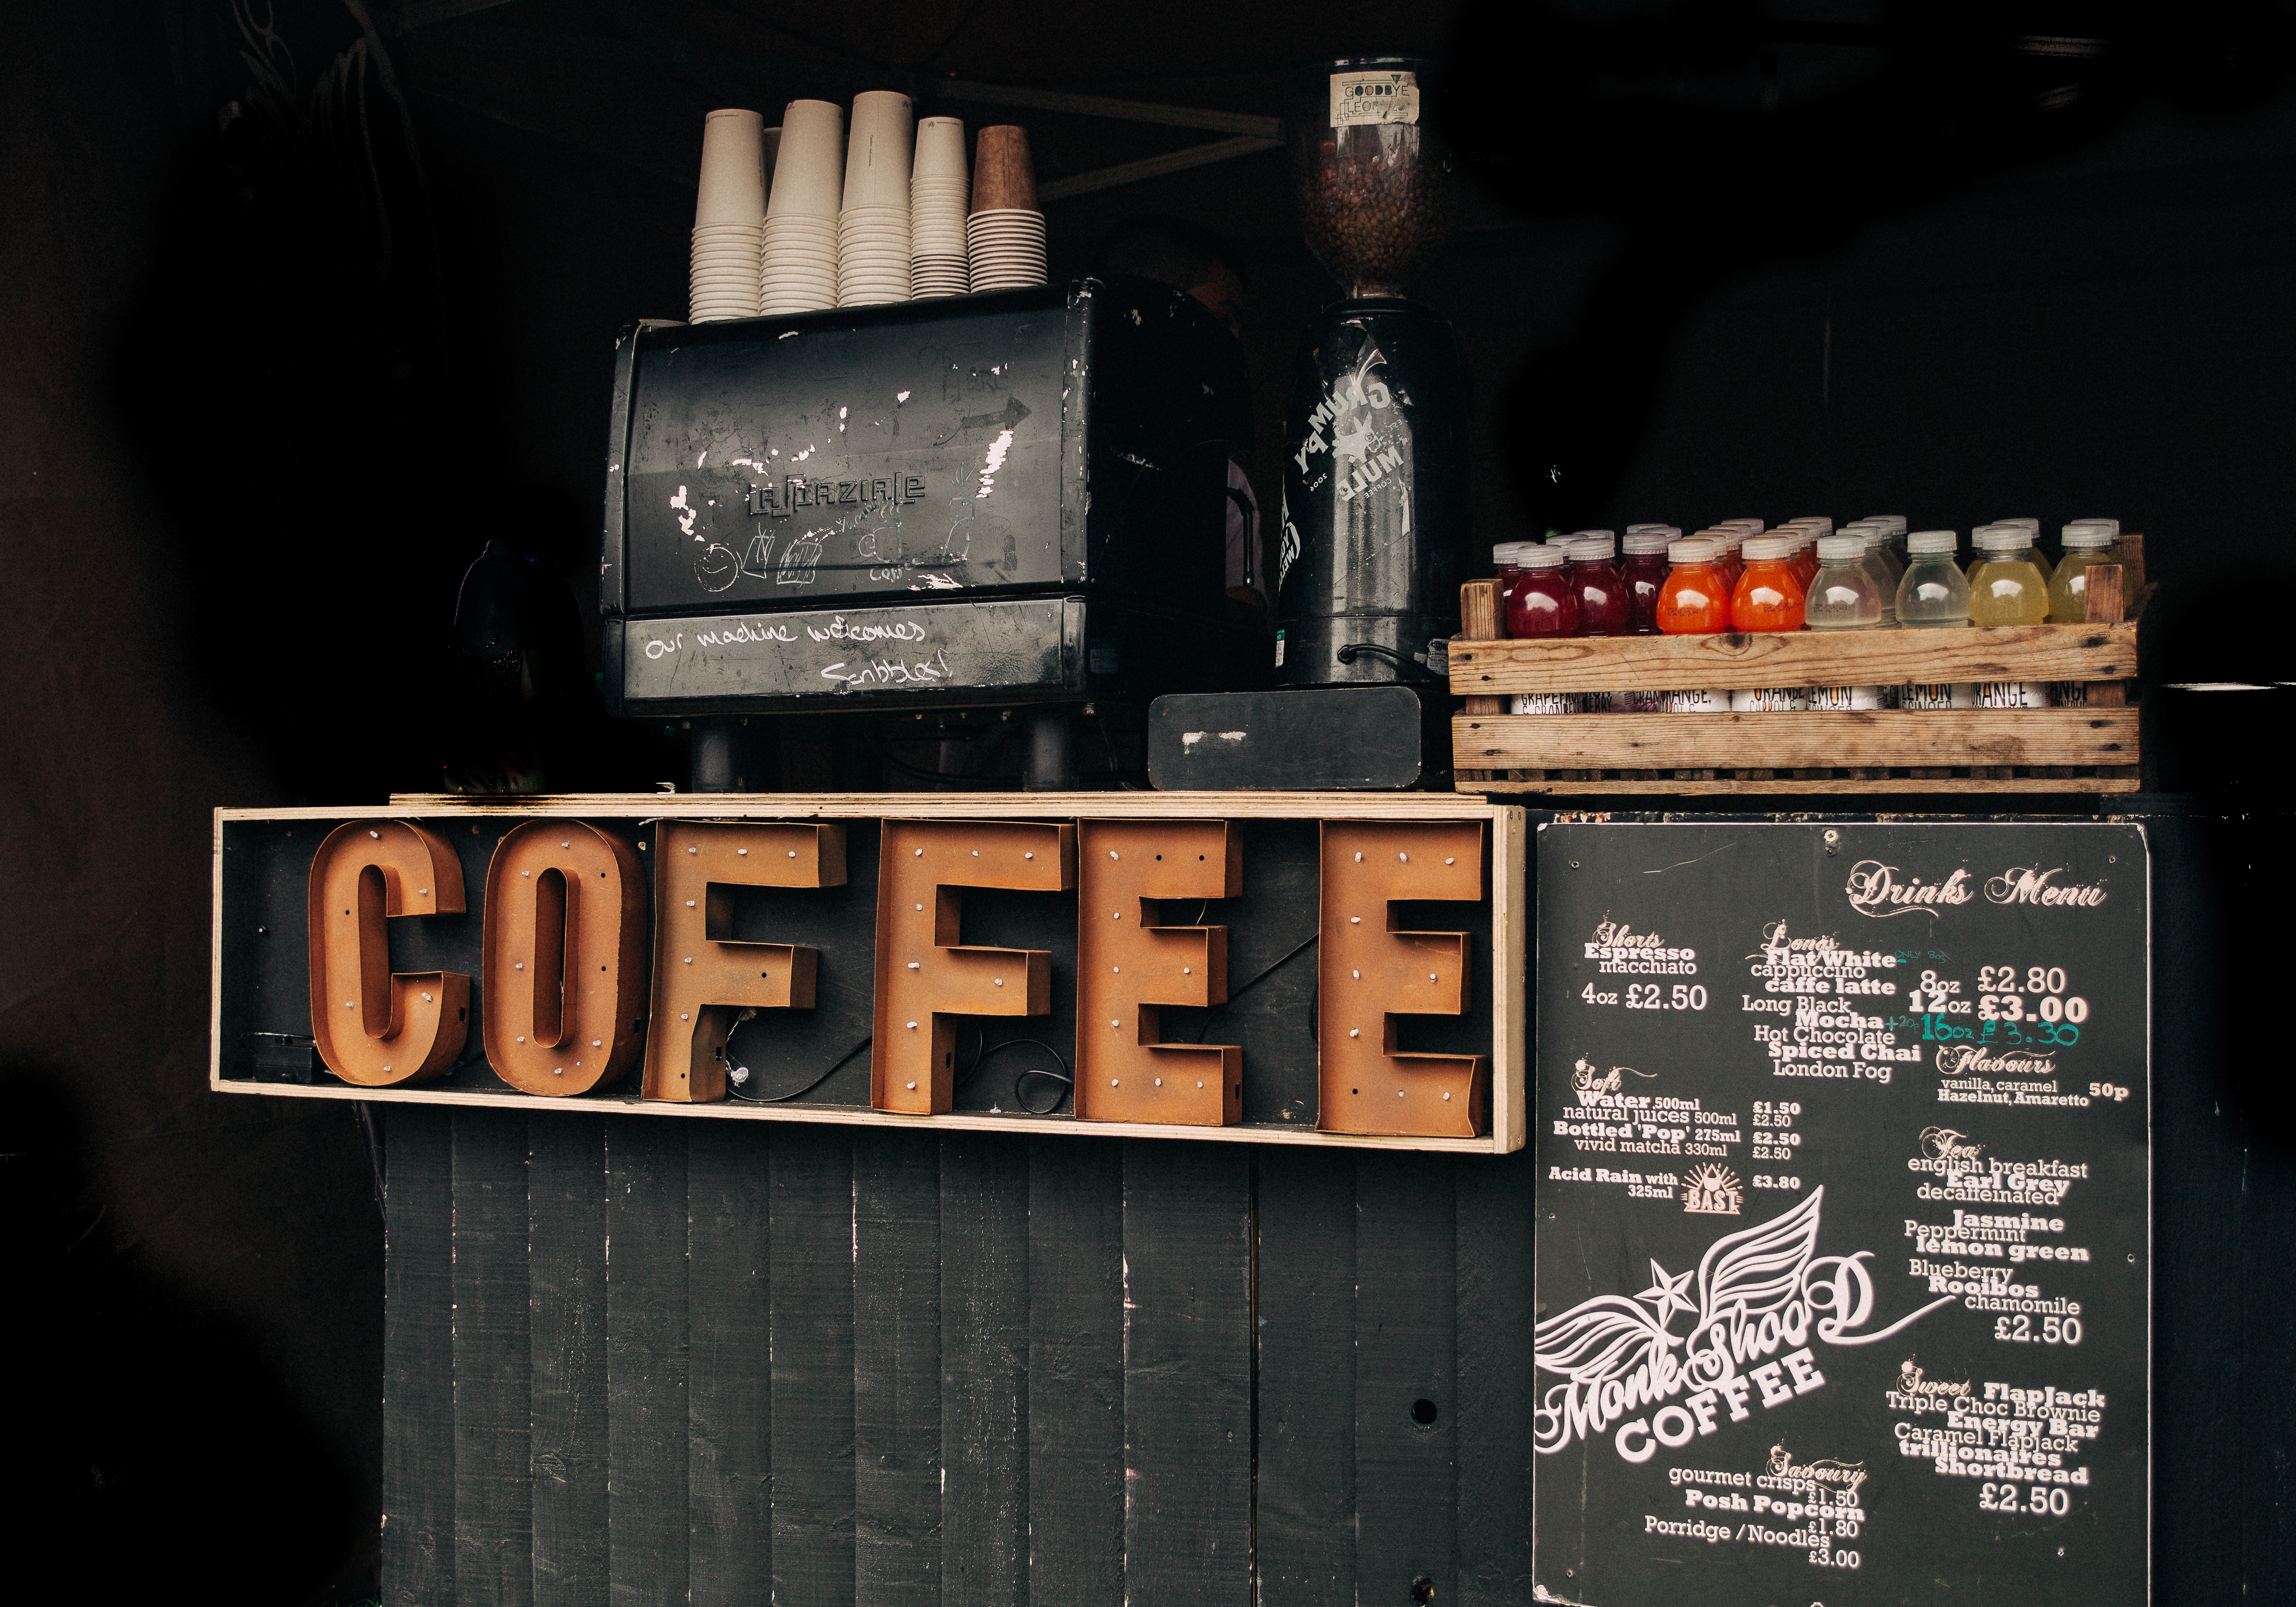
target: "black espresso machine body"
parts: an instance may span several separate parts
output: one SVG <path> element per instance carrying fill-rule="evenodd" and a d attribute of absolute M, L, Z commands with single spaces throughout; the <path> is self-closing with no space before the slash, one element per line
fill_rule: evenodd
<path fill-rule="evenodd" d="M 1231 683 L 1262 660 L 1256 639 L 1230 622 L 1223 573 L 1228 454 L 1250 418 L 1242 350 L 1194 300 L 1141 280 L 1086 280 L 1064 286 L 695 326 L 644 323 L 618 340 L 601 592 L 608 707 L 627 715 L 907 708 L 1132 698 Z"/>

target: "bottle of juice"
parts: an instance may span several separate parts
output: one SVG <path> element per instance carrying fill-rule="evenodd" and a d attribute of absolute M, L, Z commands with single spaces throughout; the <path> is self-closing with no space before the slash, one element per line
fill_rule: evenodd
<path fill-rule="evenodd" d="M 2030 625 L 2045 622 L 2048 606 L 2047 581 L 2034 558 L 2029 533 L 2017 524 L 1997 524 L 1980 528 L 1972 537 L 1980 553 L 1969 573 L 1972 623 L 1979 625 Z M 2049 706 L 2046 682 L 1991 681 L 1977 683 L 1978 704 L 1980 708 L 2031 708 Z"/>
<path fill-rule="evenodd" d="M 1890 548 L 1887 531 L 1869 526 L 1856 534 L 1862 544 L 1861 563 L 1874 582 L 1881 602 L 1881 623 L 1885 626 L 1896 623 L 1895 603 L 1897 589 L 1904 571 Z"/>
<path fill-rule="evenodd" d="M 1556 546 L 1529 545 L 1516 556 L 1521 572 L 1506 602 L 1506 633 L 1510 638 L 1527 639 L 1574 636 L 1579 631 L 1579 606 L 1577 592 L 1568 582 L 1566 573 L 1567 554 Z"/>
<path fill-rule="evenodd" d="M 1676 534 L 1670 526 L 1630 530 L 1624 540 L 1625 559 L 1621 573 L 1629 595 L 1632 634 L 1650 634 L 1658 632 L 1656 614 L 1659 594 L 1668 575 L 1667 550 Z"/>
<path fill-rule="evenodd" d="M 2029 536 L 2021 527 L 1999 523 L 1980 527 L 1972 537 L 1979 554 L 1967 576 L 1971 592 L 1971 622 L 1979 625 L 2038 624 L 2045 621 L 2048 612 L 2047 580 L 2035 561 Z"/>
<path fill-rule="evenodd" d="M 1724 588 L 1715 542 L 1693 537 L 1671 543 L 1669 553 L 1672 566 L 1661 588 L 1654 614 L 1659 631 L 1669 634 L 1720 634 L 1731 629 L 1730 595 Z"/>
<path fill-rule="evenodd" d="M 2079 623 L 2086 620 L 2086 572 L 2091 565 L 2123 563 L 2116 522 L 2082 520 L 2065 525 L 2062 534 L 2063 556 L 2047 583 L 2050 622 Z"/>
<path fill-rule="evenodd" d="M 1734 589 L 1737 580 L 1743 571 L 1742 546 L 1750 532 L 1733 527 L 1723 527 L 1707 534 L 1716 546 L 1716 564 L 1723 577 L 1726 589 Z"/>
<path fill-rule="evenodd" d="M 2053 574 L 2053 567 L 2048 558 L 2041 552 L 2038 545 L 2040 526 L 2038 518 L 2020 517 L 1993 521 L 1996 526 L 2016 528 L 2026 536 L 2026 543 L 2023 551 L 2028 559 L 2040 571 L 2045 586 Z"/>
<path fill-rule="evenodd" d="M 1818 567 L 1815 550 L 1817 535 L 1805 526 L 1795 528 L 1792 536 L 1792 547 L 1789 565 L 1806 592 Z"/>
<path fill-rule="evenodd" d="M 1816 545 L 1819 565 L 1810 587 L 1803 612 L 1805 623 L 1810 630 L 1859 630 L 1877 627 L 1883 618 L 1880 588 L 1868 561 L 1873 553 L 1862 533 L 1824 537 Z"/>
<path fill-rule="evenodd" d="M 1961 626 L 1970 623 L 1971 584 L 1953 559 L 1958 539 L 1952 531 L 1926 531 L 1909 534 L 1907 540 L 1910 562 L 1898 585 L 1895 612 L 1899 625 L 1913 627 Z"/>
<path fill-rule="evenodd" d="M 1885 528 L 1889 537 L 1889 543 L 1902 569 L 1906 555 L 1906 540 L 1908 520 L 1903 515 L 1868 515 L 1863 523 Z"/>
<path fill-rule="evenodd" d="M 1733 590 L 1730 609 L 1732 628 L 1745 632 L 1798 631 L 1804 624 L 1804 590 L 1789 561 L 1785 539 L 1772 536 L 1754 538 L 1744 544 L 1746 566 Z"/>
<path fill-rule="evenodd" d="M 1564 548 L 1570 561 L 1567 573 L 1570 584 L 1577 590 L 1579 603 L 1579 636 L 1630 635 L 1633 626 L 1631 595 L 1614 559 L 1614 540 L 1609 532 L 1586 532 L 1570 540 Z"/>
<path fill-rule="evenodd" d="M 1496 610 L 1499 633 L 1503 638 L 1507 634 L 1506 615 L 1510 596 L 1520 577 L 1518 553 L 1524 543 L 1510 541 L 1496 544 L 1492 550 L 1496 582 Z"/>

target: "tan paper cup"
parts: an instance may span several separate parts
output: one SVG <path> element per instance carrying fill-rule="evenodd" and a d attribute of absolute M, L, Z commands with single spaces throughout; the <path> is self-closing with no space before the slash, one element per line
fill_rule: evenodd
<path fill-rule="evenodd" d="M 762 119 L 755 111 L 729 109 L 711 111 L 705 119 L 695 219 L 697 227 L 716 224 L 754 225 L 762 218 L 765 199 Z"/>
<path fill-rule="evenodd" d="M 914 136 L 913 103 L 906 95 L 893 91 L 867 91 L 856 95 L 847 147 L 841 202 L 846 209 L 860 206 L 908 206 Z"/>
<path fill-rule="evenodd" d="M 799 99 L 785 107 L 783 129 L 766 216 L 769 220 L 798 217 L 833 220 L 841 205 L 845 140 L 843 111 L 832 103 Z"/>

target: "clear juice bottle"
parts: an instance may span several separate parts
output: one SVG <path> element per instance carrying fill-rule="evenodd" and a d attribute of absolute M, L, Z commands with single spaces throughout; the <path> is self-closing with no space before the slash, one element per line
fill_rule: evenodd
<path fill-rule="evenodd" d="M 1733 589 L 1730 608 L 1732 628 L 1743 632 L 1775 632 L 1800 630 L 1804 625 L 1804 591 L 1788 557 L 1786 540 L 1778 537 L 1758 537 L 1744 543 L 1745 568 Z"/>
<path fill-rule="evenodd" d="M 1670 544 L 1671 570 L 1661 588 L 1655 610 L 1656 624 L 1663 634 L 1711 634 L 1726 632 L 1731 627 L 1730 596 L 1724 587 L 1714 541 L 1691 537 Z"/>
<path fill-rule="evenodd" d="M 2062 527 L 2062 557 L 2048 581 L 2048 618 L 2052 622 L 2078 623 L 2086 622 L 2086 572 L 2093 564 L 2122 564 L 2117 522 L 2081 520 Z"/>
<path fill-rule="evenodd" d="M 1614 558 L 1614 540 L 1609 532 L 1587 532 L 1572 539 L 1567 545 L 1569 581 L 1578 593 L 1580 636 L 1620 636 L 1633 633 L 1632 596 Z"/>
<path fill-rule="evenodd" d="M 1810 630 L 1859 630 L 1877 628 L 1882 618 L 1881 589 L 1868 561 L 1874 555 L 1863 533 L 1824 537 L 1815 545 L 1818 564 L 1803 607 L 1804 622 Z"/>
<path fill-rule="evenodd" d="M 1567 555 L 1560 547 L 1529 545 L 1516 556 L 1520 572 L 1506 607 L 1506 633 L 1510 638 L 1529 639 L 1573 636 L 1578 633 L 1579 609 L 1577 593 L 1567 581 Z"/>
<path fill-rule="evenodd" d="M 1953 558 L 1958 540 L 1951 530 L 1912 532 L 1907 539 L 1909 563 L 1898 588 L 1895 612 L 1899 625 L 1916 628 L 1961 626 L 1971 623 L 1971 584 Z"/>
<path fill-rule="evenodd" d="M 1668 574 L 1667 549 L 1678 533 L 1670 527 L 1630 529 L 1624 539 L 1625 560 L 1620 572 L 1628 591 L 1632 634 L 1650 634 L 1658 632 L 1656 614 L 1659 594 Z"/>

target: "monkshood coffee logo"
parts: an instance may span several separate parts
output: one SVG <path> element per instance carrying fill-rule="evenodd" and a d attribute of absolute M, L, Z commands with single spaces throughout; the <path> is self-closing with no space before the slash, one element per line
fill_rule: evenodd
<path fill-rule="evenodd" d="M 1952 908 L 1972 902 L 1975 895 L 1966 869 L 1957 868 L 1944 878 L 1927 878 L 1876 860 L 1865 860 L 1852 867 L 1844 890 L 1852 908 L 1871 918 L 1882 919 L 1918 912 L 1935 919 L 1940 908 Z M 1994 904 L 2094 909 L 2107 901 L 2108 894 L 2103 880 L 2086 884 L 2062 881 L 2064 867 L 2011 867 L 1988 878 L 1981 886 L 1984 898 Z"/>
<path fill-rule="evenodd" d="M 1820 1188 L 1774 1220 L 1716 1239 L 1692 1273 L 1670 1274 L 1653 1258 L 1651 1287 L 1635 1297 L 1601 1294 L 1536 1325 L 1535 1366 L 1562 1380 L 1546 1389 L 1534 1414 L 1534 1444 L 1546 1455 L 1610 1432 L 1619 1456 L 1630 1463 L 1646 1463 L 1660 1446 L 1675 1449 L 1729 1422 L 1747 1422 L 1756 1401 L 1767 1411 L 1821 1388 L 1827 1382 L 1808 1340 L 1845 1347 L 1885 1340 L 1954 1298 L 1939 1298 L 1879 1330 L 1865 1331 L 1875 1304 L 1872 1280 L 1863 1264 L 1873 1252 L 1817 1256 L 1824 1187 Z M 1693 1317 L 1686 1335 L 1670 1329 L 1678 1312 Z"/>

